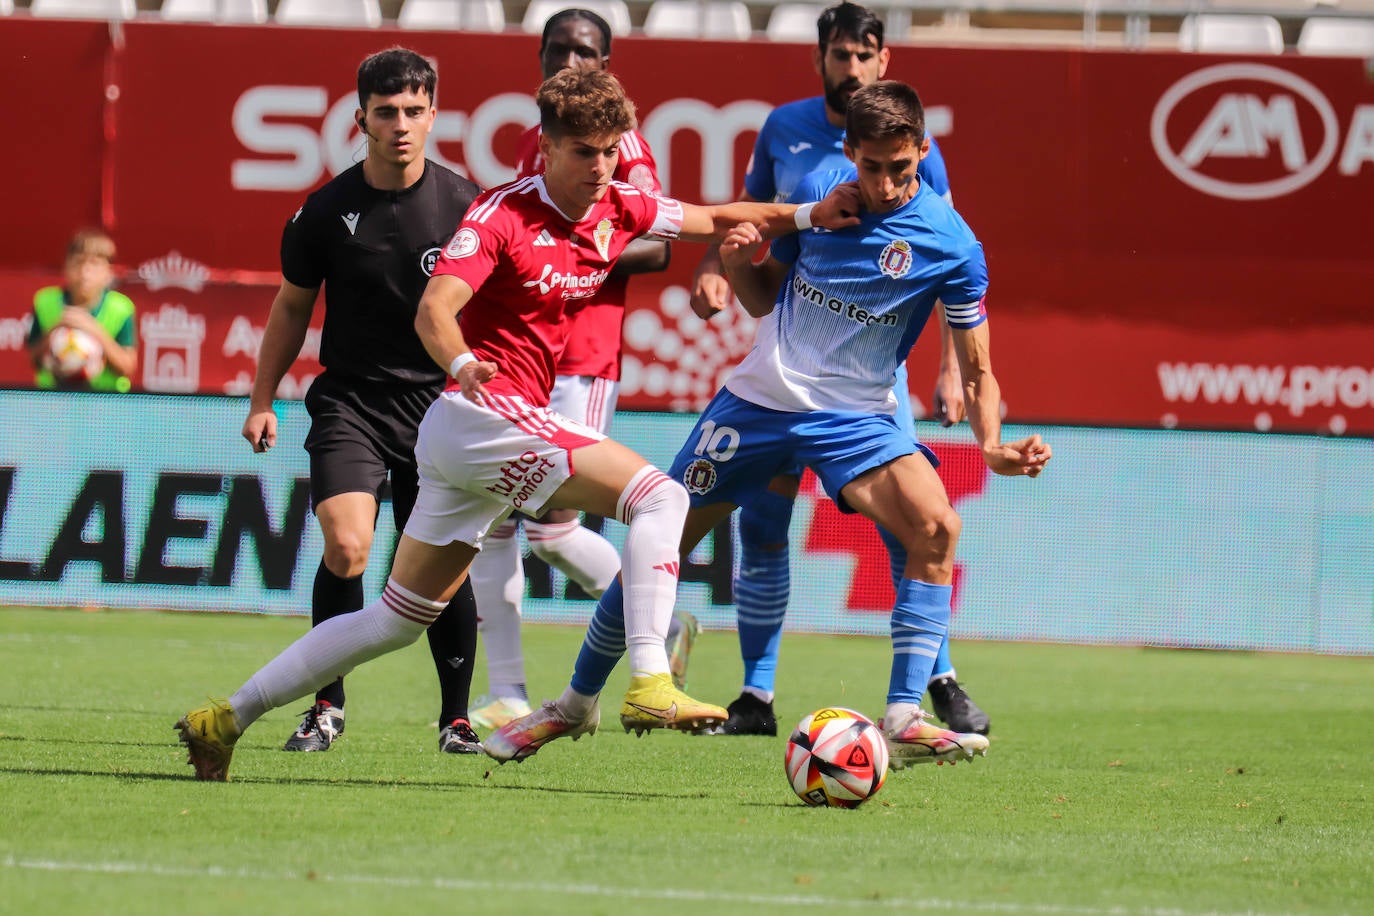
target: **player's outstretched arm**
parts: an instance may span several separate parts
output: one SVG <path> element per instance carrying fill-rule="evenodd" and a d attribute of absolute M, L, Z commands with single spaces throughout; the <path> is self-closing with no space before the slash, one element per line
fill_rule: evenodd
<path fill-rule="evenodd" d="M 319 288 L 300 287 L 284 279 L 273 301 L 258 353 L 258 360 L 251 392 L 249 413 L 241 432 L 256 453 L 272 448 L 277 438 L 277 419 L 273 406 L 278 387 L 303 347 Z"/>
<path fill-rule="evenodd" d="M 430 357 L 452 377 L 458 380 L 464 396 L 475 403 L 480 403 L 486 394 L 483 384 L 496 376 L 499 367 L 493 362 L 479 360 L 466 344 L 456 317 L 471 299 L 474 292 L 467 282 L 454 276 L 441 274 L 430 278 L 417 309 L 415 324 L 416 332 Z"/>
<path fill-rule="evenodd" d="M 1000 388 L 991 369 L 989 323 L 985 321 L 978 326 L 968 329 L 952 328 L 953 341 L 964 383 L 964 395 L 970 425 L 981 448 L 985 462 L 995 473 L 1007 476 L 1038 476 L 1052 456 L 1052 448 L 1037 435 L 1012 443 L 1001 442 Z M 936 308 L 944 308 L 937 301 Z"/>
<path fill-rule="evenodd" d="M 757 319 L 766 315 L 774 308 L 777 295 L 787 274 L 787 267 L 770 256 L 761 263 L 755 263 L 755 258 L 764 240 L 761 232 L 753 223 L 745 222 L 739 224 L 728 232 L 718 250 L 727 277 L 746 312 Z"/>
<path fill-rule="evenodd" d="M 687 241 L 718 242 L 736 225 L 747 221 L 758 227 L 764 238 L 774 238 L 797 230 L 815 227 L 835 230 L 859 223 L 859 197 L 856 183 L 839 186 L 822 201 L 801 205 L 741 201 L 713 206 L 683 204 L 684 215 L 679 237 Z"/>

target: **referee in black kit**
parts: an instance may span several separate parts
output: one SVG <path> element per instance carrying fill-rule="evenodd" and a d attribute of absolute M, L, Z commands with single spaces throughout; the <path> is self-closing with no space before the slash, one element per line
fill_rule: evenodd
<path fill-rule="evenodd" d="M 414 448 L 420 420 L 445 383 L 445 374 L 426 353 L 413 328 L 416 308 L 438 256 L 480 190 L 475 184 L 424 158 L 426 141 L 435 121 L 436 71 L 421 55 L 396 47 L 366 58 L 357 70 L 358 124 L 366 143 L 366 157 L 312 194 L 286 225 L 281 242 L 282 285 L 273 302 L 261 348 L 243 435 L 259 453 L 275 444 L 278 425 L 273 403 L 279 383 L 301 351 L 320 287 L 324 284 L 326 304 L 320 358 L 324 371 L 313 383 L 304 401 L 312 420 L 305 446 L 310 456 L 312 503 L 324 536 L 324 555 L 312 589 L 312 625 L 364 606 L 362 576 L 367 566 L 383 487 L 389 472 L 395 529 L 402 531 L 416 500 L 418 487 Z M 467 581 L 427 633 L 441 685 L 440 749 L 452 753 L 481 754 L 481 745 L 467 718 L 476 643 L 476 604 Z M 344 685 L 342 676 L 320 690 L 285 750 L 324 752 L 344 729 Z"/>

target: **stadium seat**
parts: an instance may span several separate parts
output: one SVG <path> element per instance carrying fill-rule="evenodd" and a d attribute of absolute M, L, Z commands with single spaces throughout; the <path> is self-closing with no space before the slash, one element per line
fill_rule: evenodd
<path fill-rule="evenodd" d="M 378 27 L 382 19 L 378 0 L 281 0 L 276 10 L 275 21 L 279 24 L 308 26 Z"/>
<path fill-rule="evenodd" d="M 86 18 L 120 20 L 132 19 L 137 15 L 136 0 L 33 0 L 30 6 L 31 15 L 40 17 L 63 18 Z"/>
<path fill-rule="evenodd" d="M 1264 15 L 1238 14 L 1197 14 L 1184 17 L 1178 35 L 1179 50 L 1216 53 L 1258 53 L 1281 54 L 1285 48 L 1281 26 L 1275 17 Z"/>
<path fill-rule="evenodd" d="M 743 2 L 736 0 L 654 0 L 644 23 L 644 31 L 647 36 L 670 38 L 706 38 L 744 40 L 750 37 L 752 30 L 748 9 Z"/>
<path fill-rule="evenodd" d="M 13 12 L 13 0 L 0 0 L 0 15 L 7 15 Z"/>
<path fill-rule="evenodd" d="M 482 32 L 501 32 L 505 27 L 505 15 L 502 0 L 405 0 L 397 19 L 398 28 L 409 29 L 456 30 Z"/>
<path fill-rule="evenodd" d="M 815 42 L 817 38 L 817 20 L 826 7 L 807 3 L 782 2 L 774 6 L 770 14 L 765 31 L 768 38 L 774 41 L 798 41 Z"/>
<path fill-rule="evenodd" d="M 1374 57 L 1374 20 L 1346 18 L 1323 18 L 1308 18 L 1303 26 L 1297 42 L 1297 50 L 1303 55 L 1333 56 Z"/>
<path fill-rule="evenodd" d="M 630 34 L 632 26 L 629 9 L 625 0 L 532 0 L 525 12 L 521 27 L 524 32 L 535 34 L 542 34 L 544 26 L 549 17 L 563 9 L 574 8 L 587 9 L 602 16 L 611 27 L 613 35 L 622 36 Z"/>
<path fill-rule="evenodd" d="M 266 0 L 164 0 L 159 12 L 162 18 L 171 21 L 211 21 L 229 23 L 266 23 L 269 17 Z"/>

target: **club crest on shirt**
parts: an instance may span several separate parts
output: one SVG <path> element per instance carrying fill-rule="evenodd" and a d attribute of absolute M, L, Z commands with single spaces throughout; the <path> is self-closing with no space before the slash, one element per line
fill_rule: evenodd
<path fill-rule="evenodd" d="M 609 260 L 609 248 L 613 230 L 613 226 L 610 220 L 602 218 L 597 224 L 593 233 L 593 238 L 597 251 L 603 259 Z"/>
<path fill-rule="evenodd" d="M 469 256 L 477 251 L 479 246 L 479 239 L 475 230 L 469 227 L 462 227 L 455 234 L 444 250 L 444 254 L 453 259 L 459 259 Z"/>
<path fill-rule="evenodd" d="M 433 247 L 425 251 L 420 257 L 419 266 L 423 273 L 428 277 L 433 275 L 433 271 L 442 252 L 441 248 Z"/>
<path fill-rule="evenodd" d="M 891 241 L 885 246 L 878 259 L 878 263 L 881 273 L 894 279 L 902 277 L 907 273 L 911 266 L 913 258 L 911 244 L 901 239 Z"/>
<path fill-rule="evenodd" d="M 703 458 L 698 458 L 690 463 L 686 468 L 683 474 L 683 484 L 689 492 L 703 495 L 709 493 L 717 483 L 717 472 L 712 462 Z"/>

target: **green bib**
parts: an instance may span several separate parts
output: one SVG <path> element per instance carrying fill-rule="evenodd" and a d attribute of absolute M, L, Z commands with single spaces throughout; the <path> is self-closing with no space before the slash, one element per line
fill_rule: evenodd
<path fill-rule="evenodd" d="M 107 290 L 92 315 L 111 336 L 115 337 L 135 312 L 134 304 L 127 296 L 116 291 Z M 41 333 L 45 334 L 58 324 L 66 304 L 64 292 L 61 287 L 54 286 L 40 289 L 34 296 L 34 314 Z M 107 367 L 89 383 L 92 390 L 126 392 L 131 390 L 131 381 L 126 377 L 117 374 Z M 57 381 L 51 370 L 40 368 L 35 371 L 35 385 L 40 388 L 52 389 L 57 387 Z"/>

